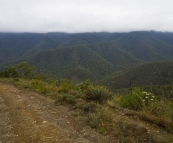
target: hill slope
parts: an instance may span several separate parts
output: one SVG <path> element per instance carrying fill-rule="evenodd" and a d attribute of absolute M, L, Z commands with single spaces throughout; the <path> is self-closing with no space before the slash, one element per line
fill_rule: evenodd
<path fill-rule="evenodd" d="M 114 73 L 114 74 L 107 77 L 103 80 L 100 82 L 105 85 L 106 85 L 112 89 L 121 88 L 130 88 L 130 86 L 138 86 L 153 85 L 157 85 L 172 84 L 173 82 L 173 62 L 149 62 L 151 63 L 147 63 L 140 65 L 134 66 L 122 71 L 123 72 Z"/>
<path fill-rule="evenodd" d="M 80 80 L 87 79 L 89 78 L 95 80 L 102 78 L 108 75 L 125 69 L 131 66 L 138 64 L 154 61 L 173 61 L 173 43 L 171 42 L 173 38 L 173 33 L 152 32 L 140 31 L 142 32 L 118 33 L 78 33 L 74 34 L 62 33 L 45 33 L 41 34 L 37 33 L 0 33 L 0 69 L 10 64 L 18 63 L 22 61 L 26 61 L 31 64 L 37 67 L 37 69 L 41 72 L 52 75 L 58 77 L 63 77 L 70 78 L 76 77 Z"/>
<path fill-rule="evenodd" d="M 77 47 L 62 48 L 54 50 L 45 51 L 41 53 L 32 56 L 25 60 L 27 61 L 31 64 L 39 68 L 40 71 L 53 75 L 56 75 L 61 78 L 65 77 L 70 78 L 75 77 L 79 79 L 94 78 L 98 78 L 105 75 L 110 73 L 113 69 L 113 65 L 98 54 L 90 49 L 84 46 L 75 46 Z"/>

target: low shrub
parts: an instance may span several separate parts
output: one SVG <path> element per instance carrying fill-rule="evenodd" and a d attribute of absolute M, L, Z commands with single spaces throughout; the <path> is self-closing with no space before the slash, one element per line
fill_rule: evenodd
<path fill-rule="evenodd" d="M 56 98 L 55 104 L 59 105 L 60 104 L 75 104 L 76 102 L 75 98 L 71 95 L 65 93 L 61 93 L 63 94 L 58 95 L 57 100 Z"/>
<path fill-rule="evenodd" d="M 77 87 L 78 91 L 83 92 L 86 90 L 87 90 L 94 85 L 89 81 L 91 80 L 87 80 L 85 81 L 78 84 L 77 83 Z"/>
<path fill-rule="evenodd" d="M 38 88 L 38 92 L 42 93 L 43 94 L 49 93 L 50 92 L 50 88 L 47 86 L 41 86 Z"/>
<path fill-rule="evenodd" d="M 173 102 L 166 100 L 165 101 L 163 100 L 159 101 L 156 101 L 149 105 L 147 109 L 145 109 L 149 112 L 151 112 L 149 113 L 158 117 L 169 118 L 171 119 L 173 114 Z"/>
<path fill-rule="evenodd" d="M 67 92 L 72 89 L 75 89 L 76 88 L 75 85 L 72 84 L 69 80 L 65 79 L 64 79 L 60 81 L 58 85 L 60 94 L 62 92 Z"/>
<path fill-rule="evenodd" d="M 141 91 L 139 88 L 137 88 L 133 90 L 132 93 L 122 97 L 120 101 L 120 105 L 125 108 L 127 108 L 135 110 L 139 110 L 144 109 L 151 105 L 152 104 L 157 100 L 155 96 L 154 95 L 154 94 L 146 92 Z"/>
<path fill-rule="evenodd" d="M 88 102 L 84 100 L 81 100 L 76 103 L 76 107 L 84 111 L 85 112 L 90 113 L 88 112 L 92 113 L 96 112 L 97 106 L 97 104 L 95 103 L 88 103 Z"/>
<path fill-rule="evenodd" d="M 145 113 L 149 114 L 156 117 L 164 118 L 173 120 L 173 110 L 172 112 L 173 106 L 173 102 L 169 101 L 171 100 L 162 99 L 158 100 L 156 96 L 154 94 L 146 92 L 143 92 L 139 89 L 137 88 L 132 91 L 132 94 L 126 95 L 128 96 L 121 97 L 121 99 L 119 101 L 120 105 L 123 107 L 135 110 L 141 110 Z"/>
<path fill-rule="evenodd" d="M 91 100 L 97 101 L 100 102 L 105 101 L 112 98 L 113 95 L 112 92 L 109 91 L 106 87 L 102 86 L 96 86 L 94 87 L 95 86 L 91 87 L 87 90 L 86 90 L 85 94 L 86 92 L 86 99 Z"/>
<path fill-rule="evenodd" d="M 103 133 L 105 132 L 106 126 L 106 122 L 109 122 L 109 125 L 112 121 L 112 112 L 110 112 L 108 108 L 100 107 L 98 108 L 97 108 L 96 112 L 92 113 L 90 111 L 89 116 L 89 123 L 91 127 L 92 128 L 96 128 L 98 132 Z"/>

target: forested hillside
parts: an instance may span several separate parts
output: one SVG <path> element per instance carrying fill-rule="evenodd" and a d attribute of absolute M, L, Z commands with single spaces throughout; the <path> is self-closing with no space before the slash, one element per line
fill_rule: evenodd
<path fill-rule="evenodd" d="M 173 83 L 173 62 L 151 62 L 143 64 L 134 66 L 120 72 L 116 72 L 113 74 L 105 78 L 102 81 L 98 81 L 101 83 L 108 86 L 108 87 L 112 89 L 119 88 L 130 88 L 132 85 L 132 87 L 139 86 L 141 87 L 147 85 L 151 86 L 156 85 L 163 85 L 168 84 L 172 85 Z"/>
<path fill-rule="evenodd" d="M 162 83 L 159 79 L 155 81 L 152 77 L 152 81 L 146 79 L 151 79 L 150 71 L 159 71 L 162 69 L 156 69 L 160 66 L 159 63 L 151 63 L 152 66 L 148 66 L 151 64 L 141 65 L 145 68 L 139 71 L 135 66 L 136 65 L 157 61 L 165 61 L 163 65 L 162 70 L 172 65 L 172 62 L 166 63 L 166 61 L 172 61 L 173 59 L 173 33 L 166 33 L 150 31 L 139 31 L 141 32 L 119 33 L 108 33 L 104 32 L 96 33 L 78 33 L 74 34 L 64 33 L 6 33 L 0 33 L 0 67 L 1 69 L 7 66 L 19 63 L 25 61 L 34 66 L 36 66 L 39 72 L 50 75 L 57 78 L 64 78 L 82 80 L 89 79 L 95 82 L 100 81 L 108 86 L 127 87 L 129 83 L 122 83 L 121 79 L 125 79 L 126 75 L 130 78 L 128 74 L 130 71 L 125 69 L 131 68 L 131 75 L 137 76 L 140 75 L 140 81 L 138 80 L 139 85 L 153 83 L 157 82 Z M 165 79 L 163 83 L 171 82 Z M 117 79 L 118 77 L 119 84 L 115 83 Z M 147 78 L 141 76 L 146 74 Z"/>

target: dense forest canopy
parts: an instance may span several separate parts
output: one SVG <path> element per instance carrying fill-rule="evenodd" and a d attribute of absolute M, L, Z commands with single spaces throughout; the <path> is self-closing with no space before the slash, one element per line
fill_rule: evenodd
<path fill-rule="evenodd" d="M 129 81 L 131 80 L 133 86 L 139 85 L 168 84 L 172 84 L 172 74 L 173 46 L 173 33 L 148 31 L 137 31 L 139 32 L 119 33 L 108 33 L 104 32 L 96 33 L 77 33 L 73 34 L 65 33 L 14 33 L 0 33 L 0 70 L 4 69 L 4 67 L 20 63 L 25 61 L 32 66 L 36 67 L 37 71 L 57 78 L 67 78 L 70 80 L 82 81 L 88 79 L 96 83 L 106 85 L 113 89 L 116 88 L 129 87 Z"/>

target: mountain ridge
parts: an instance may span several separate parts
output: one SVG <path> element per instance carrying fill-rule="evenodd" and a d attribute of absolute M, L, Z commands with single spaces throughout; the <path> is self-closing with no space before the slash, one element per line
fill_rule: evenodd
<path fill-rule="evenodd" d="M 66 33 L 57 33 L 59 32 L 51 33 L 0 33 L 0 67 L 1 69 L 9 65 L 25 61 L 32 65 L 37 67 L 38 71 L 47 74 L 51 75 L 58 78 L 71 78 L 75 77 L 80 80 L 90 79 L 93 80 L 99 80 L 109 75 L 117 72 L 122 71 L 133 66 L 145 63 L 157 61 L 173 61 L 173 33 L 167 33 L 151 31 L 133 31 L 135 32 L 123 33 L 108 33 L 104 32 L 96 33 L 76 33 L 72 34 Z"/>

